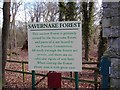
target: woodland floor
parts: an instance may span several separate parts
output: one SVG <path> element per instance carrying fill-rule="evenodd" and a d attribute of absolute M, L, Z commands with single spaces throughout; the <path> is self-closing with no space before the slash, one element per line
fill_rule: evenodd
<path fill-rule="evenodd" d="M 6 74 L 6 84 L 5 88 L 8 88 L 4 90 L 24 90 L 25 88 L 29 88 L 30 90 L 31 86 L 31 77 L 32 79 L 31 75 L 26 74 L 25 77 L 25 81 L 23 81 L 23 74 L 12 72 L 6 71 L 5 76 Z M 10 51 L 8 51 L 8 59 L 11 60 L 28 61 L 28 52 L 24 50 L 22 51 L 21 51 L 20 47 L 19 49 L 14 50 L 13 49 L 10 53 Z M 79 73 L 79 79 L 92 80 L 94 79 L 94 71 L 86 70 L 81 70 L 83 71 Z M 14 70 L 18 70 L 22 71 L 22 67 L 21 64 L 14 63 L 8 62 L 6 64 L 6 69 Z M 62 80 L 61 84 L 61 88 L 70 88 L 74 89 L 75 87 L 75 83 L 73 80 L 72 82 L 69 80 Z M 47 79 L 47 77 L 41 81 L 36 87 L 39 88 L 38 90 L 40 89 L 41 90 L 44 88 L 44 89 L 47 88 L 48 88 Z M 85 89 L 89 88 L 94 89 L 94 84 L 87 83 L 83 83 L 79 82 L 79 88 L 85 88 Z M 97 55 L 96 51 L 92 50 L 90 53 L 90 59 L 91 57 L 90 61 L 95 62 L 97 58 L 96 59 Z M 62 77 L 70 77 L 70 72 L 65 72 L 63 73 L 62 71 Z M 47 71 L 40 71 L 36 73 L 44 74 L 46 74 L 49 72 Z M 37 80 L 36 82 L 40 80 L 41 78 L 42 80 L 42 76 L 36 76 L 36 80 Z M 29 72 L 31 71 L 28 70 L 28 66 L 26 63 L 25 68 L 25 70 Z M 95 65 L 86 65 L 86 67 L 98 67 Z M 83 62 L 85 61 L 83 56 Z M 100 81 L 100 78 L 98 78 L 98 81 Z M 11 57 L 10 54 L 11 53 L 12 52 Z M 14 52 L 16 53 L 13 53 Z M 10 89 L 11 88 L 13 89 Z"/>

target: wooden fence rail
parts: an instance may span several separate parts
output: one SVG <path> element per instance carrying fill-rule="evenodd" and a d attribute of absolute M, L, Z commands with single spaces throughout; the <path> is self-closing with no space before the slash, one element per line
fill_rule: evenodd
<path fill-rule="evenodd" d="M 82 69 L 89 70 L 93 70 L 94 72 L 94 80 L 87 80 L 79 79 L 79 82 L 89 83 L 94 84 L 96 90 L 96 87 L 97 89 L 99 84 L 100 86 L 100 81 L 98 81 L 99 73 L 99 69 L 96 67 L 82 67 Z M 20 63 L 22 66 L 22 71 L 15 70 L 5 69 L 7 71 L 19 73 L 23 74 L 23 81 L 25 81 L 25 75 L 27 74 L 31 74 L 32 76 L 32 72 L 27 72 L 25 69 L 25 64 L 28 64 L 28 61 L 23 61 L 11 60 L 7 60 L 7 62 Z M 92 65 L 96 64 L 96 65 L 99 63 L 95 62 L 84 62 L 81 64 L 85 64 L 89 65 L 94 64 Z M 75 78 L 67 77 L 62 77 L 62 79 L 69 80 L 74 80 L 75 82 Z M 40 76 L 47 77 L 47 74 L 43 74 L 37 73 L 34 75 Z"/>

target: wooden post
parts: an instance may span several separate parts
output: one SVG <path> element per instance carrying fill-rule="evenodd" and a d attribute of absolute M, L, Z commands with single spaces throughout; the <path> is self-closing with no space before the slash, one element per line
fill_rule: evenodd
<path fill-rule="evenodd" d="M 23 83 L 25 80 L 25 72 L 24 74 L 25 70 L 24 62 L 22 60 L 22 66 L 23 78 Z"/>
<path fill-rule="evenodd" d="M 94 73 L 94 78 L 95 84 L 94 82 L 95 90 L 97 90 L 97 83 L 98 79 L 97 81 L 98 74 L 97 70 L 94 70 L 95 75 Z"/>

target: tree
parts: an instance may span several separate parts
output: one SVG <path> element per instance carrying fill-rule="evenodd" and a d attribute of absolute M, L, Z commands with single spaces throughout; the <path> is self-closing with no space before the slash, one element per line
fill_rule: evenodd
<path fill-rule="evenodd" d="M 0 89 L 2 89 L 2 53 L 0 53 Z M 0 52 L 2 52 L 2 37 L 1 34 L 2 36 L 2 31 L 0 26 Z M 0 7 L 0 12 L 2 9 L 2 7 Z M 0 3 L 2 2 L 1 0 Z"/>
<path fill-rule="evenodd" d="M 3 6 L 3 21 L 2 34 L 2 76 L 3 80 L 2 81 L 4 86 L 5 82 L 5 66 L 7 58 L 7 46 L 8 38 L 8 34 L 10 22 L 10 4 L 11 0 L 7 0 L 9 1 L 7 2 L 4 1 Z"/>
<path fill-rule="evenodd" d="M 59 21 L 64 21 L 65 15 L 65 4 L 62 0 L 62 2 L 59 1 Z"/>
<path fill-rule="evenodd" d="M 42 22 L 57 21 L 58 19 L 58 15 L 57 15 L 59 10 L 58 9 L 57 3 L 55 2 L 43 2 L 39 1 L 32 4 L 30 2 L 29 5 L 31 5 L 31 9 L 29 6 L 28 14 L 29 12 L 30 20 L 28 21 L 33 22 Z M 23 49 L 21 50 L 27 49 L 28 46 L 27 43 L 28 42 L 27 39 L 26 39 L 21 49 Z"/>
<path fill-rule="evenodd" d="M 87 60 L 88 62 L 89 54 L 88 56 L 89 52 L 89 45 L 90 47 L 89 41 L 91 37 L 91 34 L 92 28 L 91 28 L 93 24 L 93 14 L 94 6 L 94 2 L 90 1 L 92 2 L 87 3 L 89 2 L 82 2 L 82 10 L 83 16 L 82 27 L 82 31 L 83 39 L 85 50 L 85 60 Z"/>
<path fill-rule="evenodd" d="M 22 3 L 20 0 L 18 3 L 16 1 L 12 3 L 11 8 L 11 17 L 10 30 L 11 31 L 9 35 L 9 36 L 10 49 L 11 49 L 13 45 L 14 47 L 12 48 L 17 48 L 17 41 L 16 28 L 16 24 L 15 26 L 16 21 L 15 18 L 17 14 L 18 10 Z M 12 36 L 13 36 L 13 37 L 12 38 Z"/>
<path fill-rule="evenodd" d="M 75 21 L 77 19 L 75 18 L 77 14 L 77 9 L 75 0 L 74 2 L 72 1 L 71 3 L 71 0 L 69 0 L 66 5 L 65 12 L 64 11 L 65 15 L 65 21 Z M 74 76 L 72 72 L 70 72 L 70 76 L 73 77 Z"/>
<path fill-rule="evenodd" d="M 77 19 L 75 18 L 77 14 L 77 9 L 75 0 L 74 2 L 69 2 L 72 0 L 69 0 L 67 4 L 66 5 L 65 20 L 66 21 L 75 21 Z"/>
<path fill-rule="evenodd" d="M 43 21 L 41 22 L 47 21 L 45 22 L 53 21 L 57 21 L 58 19 L 58 15 L 57 15 L 59 10 L 58 9 L 57 3 L 55 2 L 42 2 L 38 1 L 40 2 L 36 2 L 31 5 L 32 7 L 33 8 L 29 8 L 29 12 L 28 10 L 30 17 L 31 20 L 29 21 L 34 22 L 40 22 Z"/>
<path fill-rule="evenodd" d="M 87 6 L 88 8 L 87 4 L 88 6 L 87 2 L 83 2 L 82 5 L 82 9 L 83 17 L 82 28 L 82 32 L 84 44 L 85 50 L 85 60 L 89 61 L 88 60 L 88 47 L 89 49 L 88 39 L 89 29 L 88 24 L 87 20 L 88 22 L 88 13 Z"/>

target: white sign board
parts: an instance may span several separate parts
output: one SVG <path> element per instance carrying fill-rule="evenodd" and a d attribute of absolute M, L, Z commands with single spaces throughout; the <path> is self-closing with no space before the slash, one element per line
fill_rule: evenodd
<path fill-rule="evenodd" d="M 37 70 L 44 71 L 42 70 L 55 71 L 76 71 L 78 72 L 82 70 L 82 41 L 81 26 L 81 22 L 75 21 L 70 21 L 68 22 L 54 22 L 36 23 L 29 23 L 28 26 L 28 45 L 29 63 L 29 70 Z"/>

